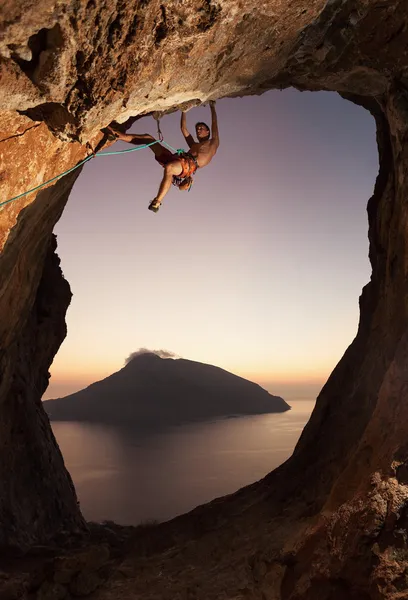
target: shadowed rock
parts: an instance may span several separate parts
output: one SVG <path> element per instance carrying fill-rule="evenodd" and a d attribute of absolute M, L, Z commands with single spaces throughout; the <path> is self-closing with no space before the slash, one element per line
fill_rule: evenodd
<path fill-rule="evenodd" d="M 111 6 L 99 0 L 81 2 L 17 0 L 0 5 L 2 29 L 0 44 L 0 127 L 2 192 L 7 199 L 77 164 L 105 138 L 98 132 L 113 120 L 124 124 L 128 118 L 157 111 L 172 111 L 189 102 L 259 93 L 269 89 L 293 86 L 302 90 L 331 90 L 368 109 L 376 120 L 380 168 L 374 192 L 367 205 L 372 276 L 361 295 L 359 331 L 320 393 L 314 411 L 291 458 L 263 480 L 154 529 L 146 548 L 140 543 L 121 566 L 124 577 L 118 573 L 97 593 L 100 600 L 114 598 L 228 600 L 385 600 L 407 596 L 408 549 L 406 537 L 408 496 L 406 473 L 408 462 L 408 277 L 408 66 L 407 5 L 405 0 L 295 0 L 291 2 L 188 0 L 114 2 Z M 39 399 L 46 390 L 49 366 L 65 334 L 66 283 L 58 269 L 50 269 L 55 251 L 52 233 L 76 176 L 77 171 L 39 193 L 24 197 L 0 211 L 0 476 L 0 544 L 40 544 L 61 531 L 84 527 L 72 486 Z"/>

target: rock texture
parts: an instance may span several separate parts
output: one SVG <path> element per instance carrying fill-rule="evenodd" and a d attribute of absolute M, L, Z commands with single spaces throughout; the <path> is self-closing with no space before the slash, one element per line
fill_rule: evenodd
<path fill-rule="evenodd" d="M 224 96 L 239 96 L 292 85 L 300 89 L 336 91 L 370 111 L 377 122 L 380 170 L 368 210 L 372 278 L 361 294 L 359 332 L 320 393 L 315 410 L 290 460 L 260 482 L 154 529 L 147 545 L 135 541 L 132 552 L 95 598 L 193 599 L 378 600 L 408 597 L 408 446 L 407 442 L 408 350 L 408 209 L 407 205 L 408 125 L 408 8 L 405 0 L 256 0 L 193 0 L 70 1 L 45 0 L 40 3 L 7 0 L 1 4 L 0 63 L 0 177 L 5 200 L 76 164 L 105 139 L 99 130 L 113 120 L 124 124 L 128 118 L 157 111 L 168 111 Z M 75 495 L 40 403 L 50 363 L 64 335 L 64 314 L 70 295 L 58 266 L 52 233 L 77 174 L 77 170 L 59 182 L 0 209 L 0 539 L 2 545 L 43 543 L 59 531 L 84 528 Z"/>

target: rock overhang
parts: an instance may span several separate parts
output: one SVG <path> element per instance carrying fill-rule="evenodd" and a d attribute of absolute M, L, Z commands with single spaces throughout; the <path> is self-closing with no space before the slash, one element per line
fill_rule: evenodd
<path fill-rule="evenodd" d="M 125 122 L 128 118 L 157 111 L 171 111 L 187 103 L 194 104 L 216 98 L 261 93 L 265 90 L 293 85 L 299 89 L 322 89 L 360 95 L 378 96 L 386 92 L 395 75 L 405 68 L 407 45 L 400 17 L 403 2 L 367 2 L 344 0 L 314 0 L 306 4 L 301 0 L 288 3 L 276 0 L 257 2 L 202 0 L 135 1 L 131 3 L 115 2 L 108 9 L 102 1 L 92 0 L 83 3 L 46 1 L 38 10 L 27 8 L 20 0 L 11 8 L 7 5 L 1 9 L 4 23 L 0 44 L 2 80 L 5 91 L 1 104 L 2 109 L 22 112 L 35 120 L 45 121 L 54 133 L 66 140 L 88 141 L 111 121 Z M 376 25 L 380 20 L 388 23 L 382 32 Z"/>
<path fill-rule="evenodd" d="M 273 557 L 291 583 L 280 588 L 281 598 L 315 598 L 311 579 L 353 582 L 357 564 L 366 575 L 358 593 L 383 585 L 377 565 L 388 565 L 375 545 L 380 526 L 390 539 L 404 512 L 405 492 L 397 481 L 408 461 L 404 430 L 408 326 L 406 178 L 408 166 L 408 44 L 406 3 L 401 0 L 260 1 L 172 0 L 118 1 L 108 7 L 97 0 L 85 3 L 46 1 L 39 6 L 19 0 L 0 6 L 3 28 L 0 41 L 1 132 L 0 142 L 1 170 L 9 197 L 20 192 L 22 168 L 27 184 L 41 176 L 48 178 L 80 162 L 88 151 L 86 143 L 97 144 L 104 138 L 99 130 L 114 120 L 123 123 L 133 117 L 157 111 L 164 112 L 226 96 L 235 97 L 291 86 L 304 90 L 334 90 L 371 111 L 376 118 L 381 170 L 368 206 L 370 253 L 373 274 L 360 299 L 361 316 L 357 335 L 319 395 L 316 408 L 290 460 L 260 482 L 197 513 L 201 530 L 211 529 L 213 521 L 222 522 L 229 559 L 238 548 L 228 543 L 229 522 L 235 520 L 249 538 L 259 514 L 259 532 L 267 528 L 270 534 L 253 538 L 258 551 Z M 30 515 L 17 502 L 11 508 L 0 494 L 0 513 L 11 511 L 17 527 L 0 529 L 0 544 L 13 536 L 30 542 L 46 539 L 60 524 L 82 526 L 80 514 L 75 512 L 72 485 L 52 440 L 42 446 L 35 431 L 49 431 L 38 407 L 52 358 L 65 334 L 65 311 L 71 295 L 57 265 L 53 232 L 78 172 L 0 213 L 0 229 L 4 248 L 0 258 L 0 361 L 2 376 L 0 394 L 3 420 L 28 439 L 37 441 L 38 464 L 53 464 L 48 496 L 41 495 L 36 486 L 12 477 L 0 455 L 1 481 L 31 498 Z M 16 453 L 9 427 L 2 438 L 14 459 L 15 473 L 30 460 L 20 445 Z M 189 519 L 168 526 L 169 536 L 189 538 Z M 284 553 L 276 533 L 285 528 L 284 545 L 291 562 L 278 561 Z M 302 527 L 312 515 L 318 536 L 309 535 Z M 15 406 L 28 406 L 32 421 L 26 422 Z M 330 582 L 325 598 L 331 598 L 339 590 Z M 35 529 L 25 527 L 35 516 Z M 264 584 L 265 577 L 257 582 L 257 593 Z M 335 537 L 339 527 L 348 535 Z M 393 498 L 386 515 L 387 497 Z M 310 596 L 298 595 L 306 588 Z M 367 549 L 363 557 L 357 547 Z"/>

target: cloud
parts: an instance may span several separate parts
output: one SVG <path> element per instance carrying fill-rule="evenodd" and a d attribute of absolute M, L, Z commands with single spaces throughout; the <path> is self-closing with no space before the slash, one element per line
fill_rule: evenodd
<path fill-rule="evenodd" d="M 162 349 L 158 350 L 152 350 L 145 348 L 140 348 L 136 351 L 131 353 L 125 360 L 125 366 L 132 360 L 136 357 L 145 354 L 151 354 L 151 353 L 155 354 L 161 358 L 179 358 L 181 357 L 173 352 Z"/>

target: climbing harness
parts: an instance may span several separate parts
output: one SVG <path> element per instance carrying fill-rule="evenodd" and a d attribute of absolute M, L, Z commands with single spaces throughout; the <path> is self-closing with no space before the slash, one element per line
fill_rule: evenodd
<path fill-rule="evenodd" d="M 177 152 L 180 157 L 183 168 L 182 172 L 180 176 L 173 176 L 172 184 L 181 189 L 181 184 L 187 184 L 188 186 L 187 191 L 190 191 L 193 183 L 193 179 L 192 177 L 198 168 L 197 159 L 190 152 L 179 149 Z M 183 159 L 192 160 L 195 166 L 192 171 L 191 166 L 186 169 L 185 162 L 184 164 Z"/>
<path fill-rule="evenodd" d="M 97 154 L 93 153 L 73 167 L 45 182 L 33 188 L 28 191 L 0 203 L 0 208 L 5 205 L 11 202 L 27 195 L 57 180 L 78 168 L 96 156 L 110 156 L 132 152 L 147 148 L 159 142 L 157 139 L 152 143 L 142 145 L 135 148 L 127 149 L 119 151 L 101 152 Z M 181 154 L 185 152 L 183 149 L 176 149 L 162 139 L 159 139 L 161 143 L 177 154 Z M 161 131 L 160 134 L 162 137 Z M 159 130 L 159 123 L 158 128 Z"/>

